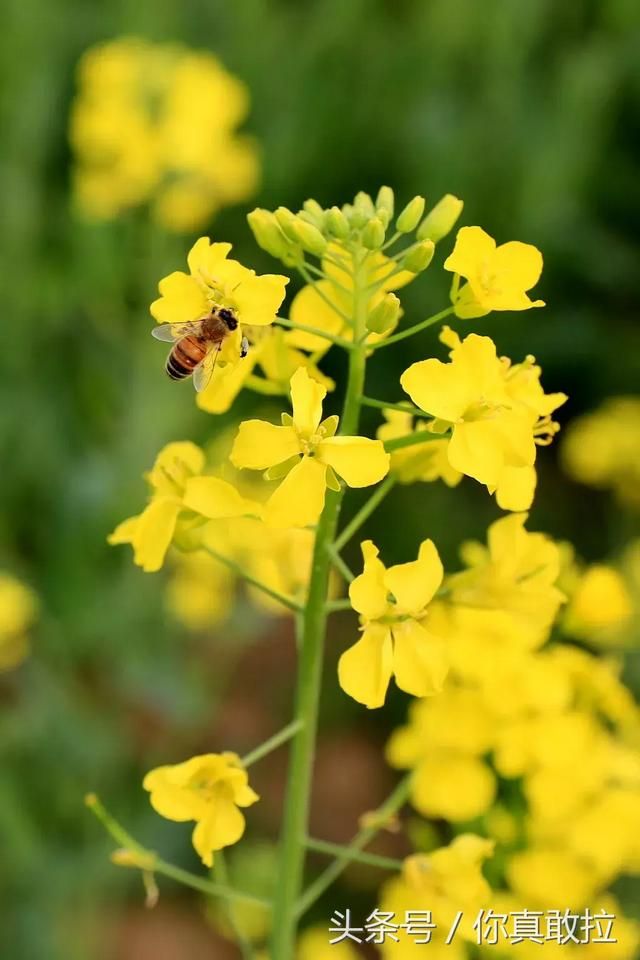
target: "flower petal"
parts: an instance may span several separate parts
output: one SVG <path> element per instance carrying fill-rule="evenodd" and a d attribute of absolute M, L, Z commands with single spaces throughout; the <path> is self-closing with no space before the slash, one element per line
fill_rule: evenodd
<path fill-rule="evenodd" d="M 371 540 L 362 543 L 361 548 L 364 560 L 364 566 L 363 573 L 356 577 L 349 586 L 349 595 L 352 607 L 367 620 L 374 620 L 384 615 L 387 611 L 388 604 L 385 580 L 385 568 L 378 556 L 379 552 Z"/>
<path fill-rule="evenodd" d="M 233 485 L 221 479 L 210 476 L 192 477 L 186 482 L 183 501 L 185 507 L 209 519 L 217 519 L 237 517 L 260 513 L 260 505 L 253 501 L 242 497 Z"/>
<path fill-rule="evenodd" d="M 393 625 L 393 670 L 397 685 L 406 692 L 417 697 L 431 696 L 441 691 L 449 668 L 449 664 L 444 641 L 430 633 L 416 620 L 411 619 Z"/>
<path fill-rule="evenodd" d="M 528 510 L 532 504 L 536 486 L 536 472 L 534 467 L 514 467 L 506 466 L 502 471 L 496 491 L 496 501 L 501 509 L 518 512 Z"/>
<path fill-rule="evenodd" d="M 217 364 L 206 388 L 196 394 L 196 403 L 199 408 L 213 414 L 225 413 L 230 407 L 252 373 L 258 357 L 256 349 L 251 349 L 248 356 L 236 363 L 229 363 L 225 366 Z"/>
<path fill-rule="evenodd" d="M 181 776 L 181 770 L 192 761 L 187 761 L 183 764 L 162 766 L 151 771 L 144 777 L 143 786 L 151 794 L 149 799 L 152 807 L 159 815 L 175 822 L 184 822 L 195 819 L 204 814 L 206 808 L 201 796 L 195 791 L 187 788 Z"/>
<path fill-rule="evenodd" d="M 498 246 L 495 252 L 493 260 L 493 268 L 504 280 L 504 286 L 511 290 L 527 291 L 537 283 L 541 276 L 543 265 L 542 254 L 535 246 L 517 241 L 511 241 Z"/>
<path fill-rule="evenodd" d="M 303 457 L 299 463 L 291 470 L 271 496 L 265 507 L 265 520 L 273 526 L 282 528 L 303 527 L 317 522 L 324 506 L 326 483 L 326 467 L 314 458 Z"/>
<path fill-rule="evenodd" d="M 464 372 L 451 363 L 446 364 L 434 358 L 412 364 L 401 376 L 400 381 L 403 390 L 408 393 L 414 403 L 424 411 L 446 421 L 454 422 L 460 419 L 473 399 L 474 393 L 474 384 L 470 383 Z"/>
<path fill-rule="evenodd" d="M 291 378 L 290 385 L 294 424 L 298 433 L 307 438 L 311 436 L 316 432 L 322 416 L 322 402 L 326 394 L 326 389 L 319 383 L 310 377 L 306 368 L 300 366 Z"/>
<path fill-rule="evenodd" d="M 211 243 L 208 237 L 201 237 L 193 245 L 187 257 L 190 274 L 194 277 L 202 279 L 206 283 L 210 283 L 212 276 L 212 271 L 220 260 L 225 260 L 232 248 L 231 243 Z"/>
<path fill-rule="evenodd" d="M 134 552 L 134 562 L 146 572 L 156 572 L 162 567 L 166 553 L 170 545 L 175 529 L 177 518 L 181 508 L 180 502 L 177 498 L 163 497 L 155 497 L 138 517 L 132 541 Z"/>
<path fill-rule="evenodd" d="M 251 277 L 242 281 L 238 287 L 233 293 L 233 298 L 236 304 L 241 322 L 250 325 L 261 326 L 273 323 L 285 296 L 288 278 L 280 275 L 264 275 Z"/>
<path fill-rule="evenodd" d="M 389 472 L 390 458 L 381 441 L 362 437 L 354 437 L 337 436 L 321 441 L 315 451 L 319 459 L 333 468 L 351 488 L 357 488 L 369 486 L 380 481 Z"/>
<path fill-rule="evenodd" d="M 502 439 L 492 427 L 491 421 L 481 420 L 467 423 L 459 423 L 454 428 L 447 452 L 450 466 L 490 487 L 496 487 L 504 466 L 504 452 Z"/>
<path fill-rule="evenodd" d="M 476 273 L 483 262 L 489 262 L 495 253 L 496 247 L 495 241 L 479 226 L 461 227 L 457 234 L 454 249 L 444 263 L 444 269 L 468 278 Z"/>
<path fill-rule="evenodd" d="M 392 653 L 391 634 L 389 628 L 380 624 L 371 624 L 366 627 L 360 640 L 341 656 L 338 666 L 338 675 L 341 688 L 351 697 L 371 709 L 383 706 L 392 672 Z"/>
<path fill-rule="evenodd" d="M 230 455 L 230 460 L 236 467 L 257 470 L 262 470 L 282 462 L 301 453 L 300 443 L 295 430 L 289 426 L 278 426 L 262 420 L 248 420 L 240 424 Z"/>
<path fill-rule="evenodd" d="M 326 302 L 322 295 L 334 300 L 338 306 L 339 298 L 329 280 L 320 280 L 314 285 L 309 284 L 302 288 L 292 301 L 289 312 L 289 318 L 292 322 L 317 328 L 334 335 L 342 335 L 345 323 L 341 316 Z M 312 352 L 321 351 L 325 352 L 331 345 L 330 341 L 319 336 L 294 329 L 287 332 L 286 337 L 288 343 L 292 346 Z"/>
<path fill-rule="evenodd" d="M 177 270 L 159 282 L 160 297 L 151 304 L 150 311 L 153 317 L 160 323 L 175 323 L 197 319 L 207 313 L 209 309 L 209 304 L 202 289 L 193 277 Z"/>
<path fill-rule="evenodd" d="M 436 548 L 431 539 L 426 539 L 420 547 L 418 560 L 411 562 L 392 566 L 385 573 L 384 581 L 387 588 L 396 598 L 397 604 L 395 608 L 398 613 L 418 614 L 428 604 L 442 583 L 443 575 L 443 567 Z"/>
<path fill-rule="evenodd" d="M 221 789 L 215 799 L 208 804 L 209 809 L 205 817 L 198 822 L 192 834 L 192 842 L 204 865 L 209 867 L 213 866 L 213 853 L 237 842 L 243 836 L 245 829 L 245 820 L 244 816 L 230 798 L 225 790 Z"/>

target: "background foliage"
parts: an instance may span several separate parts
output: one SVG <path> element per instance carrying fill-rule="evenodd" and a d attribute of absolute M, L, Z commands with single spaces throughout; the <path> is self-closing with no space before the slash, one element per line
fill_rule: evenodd
<path fill-rule="evenodd" d="M 401 202 L 422 191 L 431 202 L 447 191 L 466 199 L 463 223 L 480 223 L 500 241 L 519 238 L 543 249 L 546 269 L 538 289 L 549 308 L 532 314 L 493 315 L 477 324 L 511 357 L 533 352 L 543 365 L 545 388 L 570 394 L 561 422 L 597 405 L 607 395 L 637 392 L 640 370 L 638 263 L 640 102 L 640 14 L 634 0 L 555 2 L 551 0 L 315 0 L 301 5 L 290 0 L 172 0 L 85 4 L 78 0 L 7 0 L 0 42 L 2 57 L 1 127 L 2 401 L 0 405 L 0 564 L 35 588 L 42 606 L 30 661 L 0 681 L 0 911 L 0 955 L 17 960 L 111 960 L 210 955 L 210 935 L 183 893 L 168 888 L 156 913 L 143 914 L 137 878 L 109 866 L 105 841 L 82 807 L 82 794 L 94 788 L 144 842 L 193 868 L 185 833 L 151 815 L 139 784 L 144 770 L 214 745 L 246 750 L 285 719 L 292 672 L 290 624 L 259 617 L 243 602 L 225 630 L 191 635 L 166 615 L 160 577 L 144 575 L 104 539 L 116 521 L 139 508 L 144 492 L 140 475 L 168 439 L 205 440 L 224 423 L 196 410 L 188 387 L 175 387 L 162 375 L 163 354 L 149 336 L 148 308 L 158 278 L 180 265 L 192 238 L 166 237 L 137 213 L 111 225 L 86 225 L 70 210 L 67 120 L 77 58 L 93 43 L 125 33 L 208 48 L 251 87 L 252 107 L 248 128 L 262 144 L 263 184 L 255 204 L 296 208 L 309 195 L 328 205 L 389 182 Z M 367 715 L 338 691 L 332 668 L 353 627 L 338 620 L 331 645 L 314 817 L 316 834 L 341 842 L 351 836 L 358 813 L 382 800 L 390 780 L 380 758 L 390 715 Z M 435 484 L 390 497 L 369 532 L 388 543 L 388 563 L 412 554 L 419 539 L 431 535 L 451 565 L 461 539 L 482 534 L 498 510 L 480 486 L 465 482 L 457 492 Z M 572 541 L 587 560 L 607 559 L 639 531 L 609 496 L 573 484 L 562 476 L 554 450 L 544 452 L 532 527 Z M 235 243 L 238 258 L 260 270 L 274 267 L 252 241 L 243 216 L 252 205 L 220 214 L 210 232 Z M 277 829 L 284 758 L 279 755 L 256 778 L 265 800 L 252 822 L 267 837 Z M 408 363 L 404 346 L 380 353 L 368 393 L 399 400 L 398 376 Z M 446 297 L 445 278 L 416 281 L 402 301 L 414 321 L 438 309 Z M 325 919 L 339 898 L 356 903 L 373 881 L 355 871 L 317 915 Z M 260 403 L 245 394 L 231 419 Z M 435 337 L 427 330 L 415 351 L 432 351 Z M 403 719 L 406 699 L 397 696 L 390 709 Z"/>

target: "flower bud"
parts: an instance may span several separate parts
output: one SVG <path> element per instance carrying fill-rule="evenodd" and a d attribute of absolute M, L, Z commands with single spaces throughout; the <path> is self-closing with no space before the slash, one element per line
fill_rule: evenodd
<path fill-rule="evenodd" d="M 398 297 L 392 293 L 388 293 L 376 306 L 369 315 L 366 322 L 367 329 L 373 332 L 380 334 L 387 332 L 393 328 L 399 316 L 401 307 Z"/>
<path fill-rule="evenodd" d="M 418 229 L 417 236 L 419 240 L 429 239 L 436 243 L 447 235 L 453 228 L 463 209 L 463 201 L 450 194 L 445 194 L 429 212 Z"/>
<path fill-rule="evenodd" d="M 386 186 L 382 186 L 378 193 L 376 201 L 376 209 L 380 217 L 381 211 L 385 211 L 389 220 L 393 217 L 394 209 L 394 193 L 391 187 Z"/>
<path fill-rule="evenodd" d="M 370 218 L 364 210 L 356 207 L 351 207 L 349 212 L 345 211 L 345 212 L 348 217 L 351 227 L 357 229 L 363 228 Z"/>
<path fill-rule="evenodd" d="M 320 257 L 324 254 L 327 246 L 327 241 L 321 232 L 313 225 L 298 217 L 294 217 L 292 225 L 292 229 L 298 241 L 305 251 L 315 256 Z"/>
<path fill-rule="evenodd" d="M 345 239 L 349 236 L 350 230 L 349 224 L 343 212 L 337 206 L 333 206 L 326 212 L 326 225 L 331 234 L 340 239 Z"/>
<path fill-rule="evenodd" d="M 281 229 L 275 216 L 271 211 L 257 208 L 247 215 L 249 225 L 259 246 L 273 256 L 279 259 L 285 259 L 289 253 L 289 244 Z"/>
<path fill-rule="evenodd" d="M 396 221 L 396 227 L 399 232 L 404 233 L 409 233 L 415 229 L 423 216 L 425 204 L 425 199 L 420 196 L 416 196 L 408 203 L 399 215 Z"/>
<path fill-rule="evenodd" d="M 369 194 L 363 191 L 359 191 L 354 200 L 354 208 L 359 211 L 360 211 L 369 219 L 374 217 L 376 213 L 372 199 Z"/>
<path fill-rule="evenodd" d="M 435 243 L 431 240 L 424 240 L 412 248 L 401 261 L 401 267 L 413 273 L 418 273 L 426 269 L 431 262 L 435 251 Z"/>
<path fill-rule="evenodd" d="M 284 207 L 278 207 L 275 212 L 275 217 L 280 227 L 287 238 L 294 243 L 300 243 L 295 231 L 296 216 L 291 211 Z"/>
<path fill-rule="evenodd" d="M 324 211 L 320 204 L 315 200 L 311 198 L 304 201 L 303 206 L 304 211 L 311 217 L 312 217 L 317 226 L 323 223 Z"/>
<path fill-rule="evenodd" d="M 379 217 L 373 217 L 365 226 L 362 233 L 362 242 L 365 247 L 371 250 L 379 249 L 383 244 L 385 237 L 385 228 Z"/>

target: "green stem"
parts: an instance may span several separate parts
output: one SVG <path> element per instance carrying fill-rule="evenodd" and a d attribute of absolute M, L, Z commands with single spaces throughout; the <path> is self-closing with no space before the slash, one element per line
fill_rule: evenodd
<path fill-rule="evenodd" d="M 327 601 L 326 608 L 327 612 L 331 613 L 353 609 L 349 598 L 341 598 L 339 599 Z"/>
<path fill-rule="evenodd" d="M 255 954 L 251 942 L 247 939 L 237 918 L 233 903 L 226 903 L 226 916 L 236 944 L 239 949 L 242 956 L 243 960 L 253 960 Z M 215 855 L 213 871 L 216 878 L 220 884 L 228 887 L 228 873 L 224 856 L 222 851 L 217 851 Z"/>
<path fill-rule="evenodd" d="M 299 330 L 322 338 L 346 350 L 354 348 L 352 342 L 319 328 L 298 323 L 278 317 L 276 321 L 277 324 L 288 329 Z"/>
<path fill-rule="evenodd" d="M 370 345 L 370 349 L 375 350 L 383 348 L 418 333 L 423 330 L 439 322 L 449 316 L 454 312 L 453 305 L 430 317 L 425 320 L 387 338 Z"/>
<path fill-rule="evenodd" d="M 392 475 L 388 475 L 382 483 L 376 488 L 374 492 L 346 526 L 335 541 L 334 549 L 339 552 L 349 541 L 382 501 L 394 485 L 395 479 Z"/>
<path fill-rule="evenodd" d="M 336 550 L 334 545 L 329 545 L 327 548 L 331 561 L 334 567 L 343 577 L 350 584 L 355 578 L 355 576 L 338 551 Z"/>
<path fill-rule="evenodd" d="M 330 559 L 327 547 L 334 542 L 343 491 L 327 491 L 324 509 L 317 526 L 307 601 L 303 616 L 301 644 L 299 654 L 295 715 L 302 725 L 293 742 L 288 777 L 278 874 L 279 878 L 274 905 L 271 960 L 293 960 L 297 927 L 296 906 L 303 880 L 312 778 L 325 641 L 328 612 L 326 608 L 330 569 Z M 341 435 L 353 435 L 357 433 L 360 409 L 360 399 L 363 394 L 366 362 L 365 347 L 358 342 L 366 327 L 366 299 L 361 295 L 366 252 L 359 261 L 354 272 L 353 321 L 355 346 L 349 352 L 349 372 L 340 428 Z"/>
<path fill-rule="evenodd" d="M 106 809 L 96 795 L 90 793 L 85 800 L 86 805 L 101 823 L 116 842 L 123 848 L 141 858 L 140 869 L 166 876 L 184 885 L 200 891 L 210 896 L 269 908 L 270 904 L 267 900 L 233 889 L 223 884 L 214 883 L 163 860 L 150 850 L 138 843 Z"/>
<path fill-rule="evenodd" d="M 373 408 L 385 410 L 389 409 L 411 414 L 413 416 L 429 419 L 433 419 L 432 415 L 425 412 L 408 402 L 389 402 L 367 397 L 363 397 L 361 400 L 362 405 Z"/>
<path fill-rule="evenodd" d="M 242 765 L 245 769 L 262 759 L 269 754 L 288 741 L 300 730 L 302 721 L 296 720 L 289 724 L 246 755 L 241 761 Z"/>
<path fill-rule="evenodd" d="M 360 852 L 373 838 L 385 824 L 404 804 L 408 798 L 411 781 L 411 775 L 407 775 L 397 786 L 378 810 L 373 822 L 358 833 L 351 842 L 307 889 L 298 902 L 297 911 L 298 917 L 302 916 L 347 867 L 352 859 L 352 854 Z"/>
<path fill-rule="evenodd" d="M 348 847 L 313 838 L 307 838 L 307 848 L 316 852 L 323 853 L 333 857 L 348 857 L 349 862 L 355 862 L 387 870 L 398 871 L 404 866 L 401 860 L 373 854 L 361 852 Z"/>
<path fill-rule="evenodd" d="M 386 451 L 390 453 L 396 450 L 432 441 L 444 439 L 450 435 L 433 433 L 427 430 L 421 430 L 401 437 L 395 438 L 385 442 L 384 446 Z"/>
<path fill-rule="evenodd" d="M 238 563 L 232 559 L 219 553 L 207 545 L 203 545 L 203 548 L 214 558 L 229 568 L 248 583 L 255 587 L 293 612 L 302 612 L 302 605 L 292 598 L 285 595 L 267 585 L 250 574 Z"/>

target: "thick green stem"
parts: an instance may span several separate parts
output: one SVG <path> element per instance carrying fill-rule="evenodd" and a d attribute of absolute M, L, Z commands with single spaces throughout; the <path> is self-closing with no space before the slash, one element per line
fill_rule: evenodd
<path fill-rule="evenodd" d="M 317 526 L 307 602 L 302 618 L 302 642 L 299 654 L 295 717 L 302 725 L 293 742 L 290 762 L 282 832 L 278 882 L 274 906 L 271 960 L 293 960 L 297 927 L 296 906 L 303 880 L 318 714 L 328 610 L 326 605 L 331 561 L 328 548 L 334 543 L 343 492 L 327 490 L 324 509 Z M 354 295 L 353 312 L 354 344 L 349 353 L 349 373 L 340 427 L 341 435 L 357 434 L 361 398 L 363 394 L 366 362 L 364 344 L 360 341 L 366 332 L 366 299 L 362 296 L 364 255 L 354 270 Z"/>

